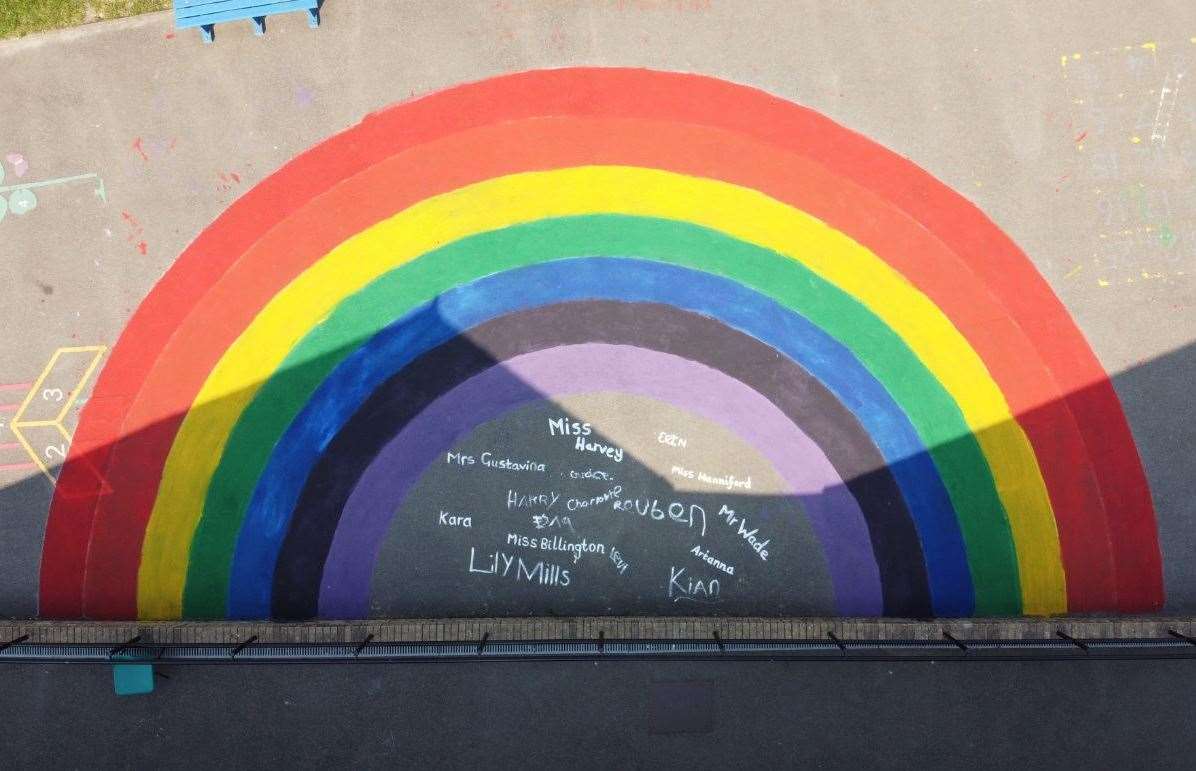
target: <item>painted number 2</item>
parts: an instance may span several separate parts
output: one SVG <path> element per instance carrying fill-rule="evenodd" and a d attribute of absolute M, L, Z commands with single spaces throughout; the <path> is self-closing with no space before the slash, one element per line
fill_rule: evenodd
<path fill-rule="evenodd" d="M 66 445 L 64 444 L 46 446 L 44 453 L 47 460 L 52 461 L 62 459 L 60 460 L 65 460 L 66 454 Z"/>

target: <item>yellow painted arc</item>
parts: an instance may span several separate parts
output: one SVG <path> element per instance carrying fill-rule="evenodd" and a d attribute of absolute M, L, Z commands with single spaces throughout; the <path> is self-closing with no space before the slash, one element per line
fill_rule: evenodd
<path fill-rule="evenodd" d="M 688 221 L 786 255 L 802 263 L 867 306 L 904 340 L 956 401 L 987 458 L 1010 523 L 1018 558 L 1024 613 L 1038 615 L 1066 612 L 1066 589 L 1056 522 L 1033 449 L 979 356 L 937 306 L 871 251 L 814 217 L 759 192 L 725 182 L 639 167 L 590 166 L 496 177 L 421 201 L 345 241 L 294 279 L 268 303 L 217 363 L 182 423 L 171 448 L 145 536 L 138 580 L 139 616 L 150 619 L 179 619 L 190 547 L 210 482 L 228 437 L 246 406 L 299 340 L 342 301 L 381 274 L 448 243 L 473 234 L 551 217 L 611 213 Z"/>

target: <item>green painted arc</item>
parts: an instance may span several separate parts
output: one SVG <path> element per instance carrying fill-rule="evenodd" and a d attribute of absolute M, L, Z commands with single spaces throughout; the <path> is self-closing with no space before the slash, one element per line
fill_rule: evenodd
<path fill-rule="evenodd" d="M 732 279 L 799 313 L 850 349 L 895 399 L 930 452 L 958 515 L 974 586 L 976 615 L 1016 615 L 1022 611 L 1016 552 L 1010 528 L 989 467 L 957 404 L 902 339 L 861 303 L 787 256 L 703 227 L 679 221 L 611 214 L 596 214 L 542 220 L 467 237 L 427 253 L 383 275 L 341 303 L 331 315 L 302 339 L 253 399 L 234 428 L 208 488 L 203 513 L 192 542 L 184 594 L 184 618 L 225 618 L 229 577 L 239 531 L 256 484 L 279 438 L 328 374 L 359 345 L 395 319 L 457 285 L 498 272 L 565 257 L 600 255 L 627 256 L 679 265 Z"/>

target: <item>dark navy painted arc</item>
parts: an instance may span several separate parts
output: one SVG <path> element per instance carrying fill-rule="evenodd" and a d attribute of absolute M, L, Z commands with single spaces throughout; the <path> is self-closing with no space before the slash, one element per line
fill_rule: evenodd
<path fill-rule="evenodd" d="M 813 529 L 830 575 L 837 616 L 876 616 L 883 612 L 881 579 L 863 512 L 820 448 L 764 396 L 727 374 L 676 355 L 631 345 L 585 342 L 544 348 L 508 357 L 460 383 L 419 411 L 370 461 L 341 510 L 320 583 L 318 614 L 321 618 L 368 618 L 371 584 L 380 549 L 397 510 L 401 510 L 422 476 L 479 426 L 528 404 L 581 394 L 623 394 L 647 397 L 715 423 L 748 444 L 784 478 L 784 493 L 796 503 Z M 553 462 L 576 463 L 584 454 L 575 451 L 572 439 L 561 436 Z M 760 557 L 782 573 L 789 566 L 788 550 L 778 544 Z M 509 319 L 536 324 L 548 309 L 540 308 L 509 315 L 482 327 Z M 693 522 L 693 534 L 705 537 L 722 526 L 708 515 Z M 755 500 L 740 501 L 731 497 L 736 510 L 757 508 Z M 768 518 L 770 535 L 785 525 L 782 520 Z M 504 508 L 510 489 L 490 500 Z M 617 518 L 613 507 L 593 515 Z"/>
<path fill-rule="evenodd" d="M 811 437 L 845 481 L 862 511 L 880 576 L 884 612 L 888 615 L 925 617 L 931 608 L 924 562 L 916 530 L 897 488 L 880 455 L 855 418 L 812 376 L 770 347 L 711 318 L 662 304 L 609 301 L 575 301 L 523 310 L 492 319 L 420 357 L 377 389 L 331 442 L 310 475 L 287 534 L 274 576 L 273 615 L 282 618 L 309 618 L 318 615 L 321 573 L 311 559 L 327 554 L 347 501 L 378 452 L 435 400 L 494 365 L 523 354 L 582 343 L 608 343 L 668 353 L 724 373 L 771 401 L 794 425 Z M 823 539 L 833 575 L 836 571 L 835 550 Z"/>
<path fill-rule="evenodd" d="M 973 607 L 972 583 L 958 522 L 937 469 L 907 417 L 884 388 L 846 348 L 808 320 L 755 291 L 722 277 L 674 265 L 630 258 L 587 257 L 554 261 L 500 273 L 447 291 L 435 301 L 403 316 L 345 359 L 325 381 L 279 441 L 253 495 L 238 542 L 230 581 L 229 612 L 232 617 L 259 618 L 271 615 L 271 589 L 278 552 L 300 492 L 320 453 L 369 394 L 391 375 L 421 353 L 490 318 L 522 308 L 566 300 L 609 299 L 666 303 L 714 317 L 782 351 L 826 385 L 858 418 L 881 451 L 915 520 L 930 575 L 931 596 L 937 616 L 969 615 Z"/>

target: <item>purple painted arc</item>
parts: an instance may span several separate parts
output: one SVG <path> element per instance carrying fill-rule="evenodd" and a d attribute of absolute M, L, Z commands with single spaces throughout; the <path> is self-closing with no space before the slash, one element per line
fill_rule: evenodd
<path fill-rule="evenodd" d="M 481 424 L 523 404 L 557 396 L 599 392 L 619 392 L 655 398 L 724 426 L 761 452 L 800 500 L 826 556 L 839 614 L 847 616 L 879 615 L 883 610 L 880 576 L 862 510 L 822 450 L 765 397 L 724 373 L 677 356 L 630 346 L 591 343 L 555 347 L 513 357 L 469 379 L 435 400 L 392 439 L 373 460 L 347 500 L 325 563 L 318 604 L 321 618 L 367 618 L 370 590 L 375 561 L 391 520 L 428 466 L 444 451 Z"/>

